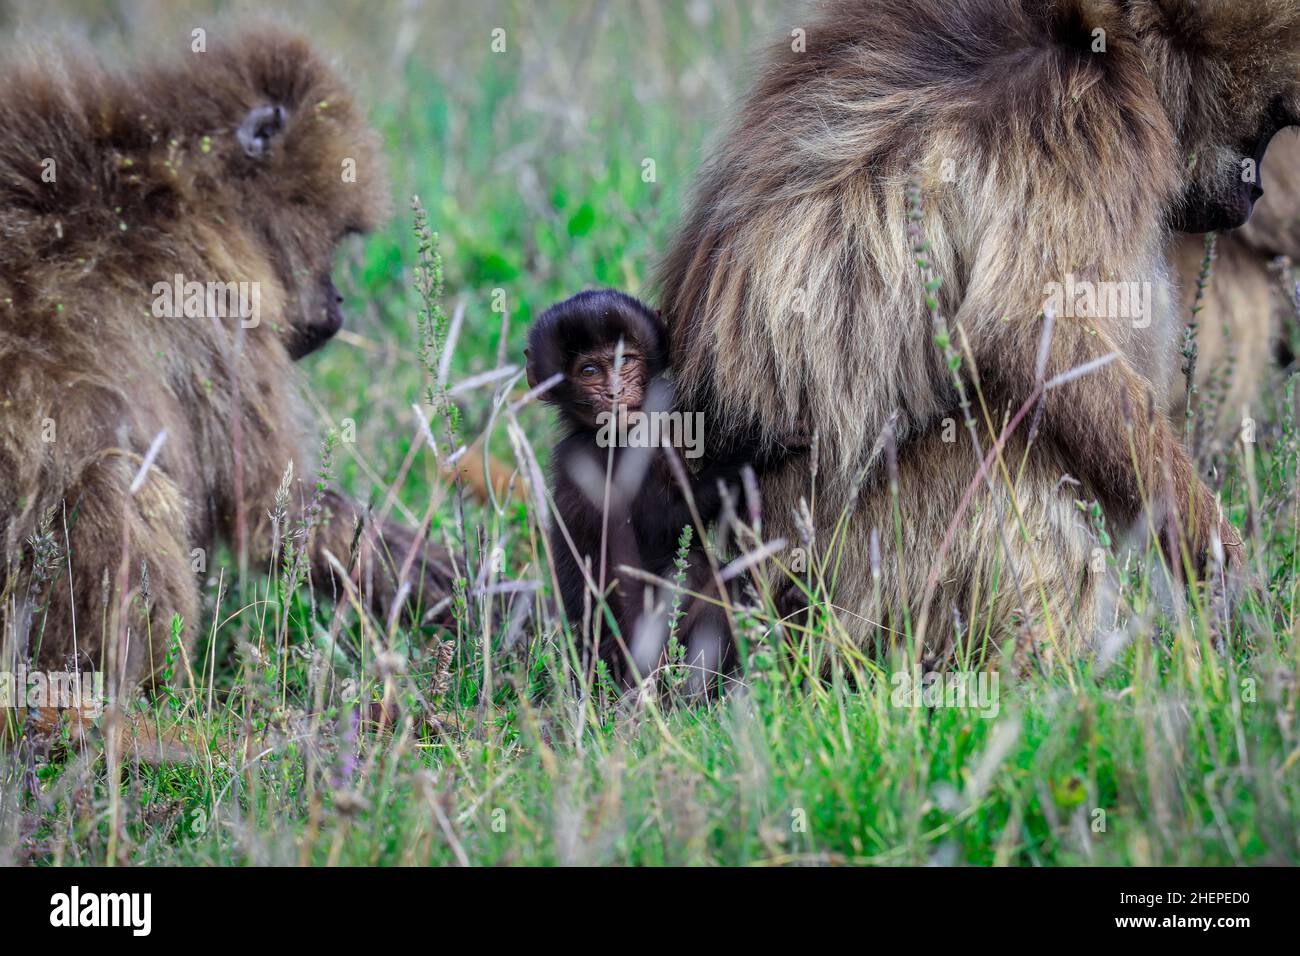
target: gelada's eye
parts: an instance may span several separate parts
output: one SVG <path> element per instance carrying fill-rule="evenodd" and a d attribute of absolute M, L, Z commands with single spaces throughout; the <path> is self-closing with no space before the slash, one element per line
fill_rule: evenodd
<path fill-rule="evenodd" d="M 585 378 L 593 378 L 599 374 L 599 368 L 591 363 L 582 367 L 580 371 L 580 375 Z"/>

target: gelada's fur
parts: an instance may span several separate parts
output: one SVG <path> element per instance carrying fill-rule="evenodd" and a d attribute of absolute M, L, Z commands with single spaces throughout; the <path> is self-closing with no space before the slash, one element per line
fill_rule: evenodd
<path fill-rule="evenodd" d="M 1170 514 L 1203 554 L 1222 527 L 1164 417 L 1145 422 L 1151 392 L 1159 409 L 1176 375 L 1179 331 L 1165 257 L 1169 218 L 1187 196 L 1210 202 L 1222 195 L 1239 159 L 1233 145 L 1248 138 L 1278 96 L 1295 108 L 1300 5 L 1292 0 L 962 0 L 828 0 L 805 22 L 806 50 L 798 51 L 787 35 L 768 56 L 736 122 L 703 172 L 696 199 L 657 280 L 683 403 L 705 409 L 713 442 L 750 424 L 772 437 L 801 417 L 815 424 L 823 444 L 813 520 L 819 549 L 832 553 L 840 514 L 848 510 L 833 598 L 852 637 L 863 641 L 879 621 L 901 630 L 905 605 L 934 652 L 948 646 L 954 612 L 979 632 L 1006 633 L 1017 609 L 1047 621 L 1046 632 L 1072 640 L 1091 631 L 1092 589 L 1083 558 L 1093 546 L 1073 499 L 1100 498 L 1113 530 L 1136 525 L 1156 487 L 1169 489 L 1156 527 Z M 943 282 L 936 299 L 960 349 L 969 343 L 993 419 L 1015 411 L 1033 387 L 1048 282 L 1116 280 L 1151 284 L 1154 319 L 1142 329 L 1127 319 L 1058 317 L 1046 368 L 1048 377 L 1116 349 L 1122 360 L 1048 394 L 1035 450 L 1019 469 L 1027 418 L 1008 450 L 1018 493 L 999 480 L 996 503 L 981 488 L 960 520 L 956 506 L 976 469 L 967 439 L 943 442 L 944 419 L 962 421 L 950 377 L 935 341 L 909 228 L 907 183 L 921 186 L 928 259 Z M 793 511 L 810 490 L 808 466 L 798 462 L 763 482 L 771 535 L 797 540 Z M 901 550 L 882 473 L 879 436 L 892 419 L 899 446 Z M 919 607 L 941 541 L 953 521 L 958 525 L 929 607 Z M 873 585 L 869 540 L 874 528 L 882 538 L 881 582 Z M 1003 558 L 1004 536 L 1018 574 L 989 577 Z M 853 508 L 854 476 L 866 468 L 866 482 Z M 1138 422 L 1131 455 L 1124 413 Z M 983 449 L 992 445 L 977 403 Z"/>
<path fill-rule="evenodd" d="M 89 662 L 132 684 L 160 670 L 173 614 L 183 617 L 187 639 L 205 625 L 200 616 L 201 562 L 221 538 L 263 561 L 272 549 L 267 517 L 288 464 L 297 465 L 286 522 L 297 524 L 314 489 L 312 464 L 303 444 L 290 350 L 322 320 L 321 285 L 340 237 L 375 226 L 384 212 L 386 193 L 375 138 L 333 71 L 299 38 L 265 25 L 171 63 L 131 71 L 103 67 L 83 51 L 9 64 L 4 70 L 0 108 L 0 544 L 3 548 L 7 644 L 14 636 L 47 669 Z M 178 274 L 198 282 L 260 282 L 261 324 L 242 330 L 238 320 L 155 316 L 153 286 Z M 347 564 L 358 507 L 329 490 L 309 543 L 314 584 L 336 590 L 328 554 Z M 396 578 L 373 556 L 390 549 L 399 563 L 415 540 L 405 529 L 385 527 L 382 541 L 364 534 L 360 575 L 379 606 L 394 595 Z M 251 113 L 283 109 L 268 146 L 252 150 L 239 131 Z M 33 578 L 32 538 L 43 516 L 52 512 L 56 559 Z M 130 488 L 153 441 L 163 431 L 167 438 L 142 483 Z M 432 564 L 414 586 L 433 588 L 445 578 Z M 355 181 L 345 181 L 345 162 L 355 162 Z"/>

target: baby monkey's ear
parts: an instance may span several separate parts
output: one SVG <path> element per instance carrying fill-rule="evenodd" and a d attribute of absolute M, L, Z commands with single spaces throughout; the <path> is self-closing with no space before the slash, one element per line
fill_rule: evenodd
<path fill-rule="evenodd" d="M 532 360 L 531 349 L 526 347 L 524 351 L 526 366 L 526 375 L 528 384 L 530 388 L 536 388 L 539 383 L 534 363 Z"/>

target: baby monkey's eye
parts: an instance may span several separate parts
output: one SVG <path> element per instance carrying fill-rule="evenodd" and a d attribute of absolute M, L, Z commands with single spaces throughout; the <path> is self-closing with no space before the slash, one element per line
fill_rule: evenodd
<path fill-rule="evenodd" d="M 587 364 L 581 368 L 579 374 L 585 378 L 591 378 L 597 376 L 600 372 L 599 368 L 593 364 Z"/>

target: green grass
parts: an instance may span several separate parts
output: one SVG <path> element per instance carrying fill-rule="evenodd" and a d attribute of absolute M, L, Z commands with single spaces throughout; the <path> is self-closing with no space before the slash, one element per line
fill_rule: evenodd
<path fill-rule="evenodd" d="M 686 700 L 679 668 L 670 668 L 659 699 L 574 691 L 571 651 L 536 594 L 532 623 L 513 630 L 506 596 L 471 601 L 459 634 L 384 628 L 343 609 L 332 642 L 330 613 L 299 593 L 280 602 L 262 573 L 232 589 L 229 559 L 220 601 L 212 586 L 194 661 L 177 660 L 178 689 L 151 704 L 150 720 L 183 728 L 203 757 L 193 765 L 114 764 L 93 747 L 32 764 L 0 757 L 0 861 L 72 864 L 761 864 L 817 863 L 1070 865 L 1300 863 L 1300 651 L 1296 639 L 1297 448 L 1290 389 L 1274 389 L 1255 445 L 1217 456 L 1225 503 L 1247 535 L 1259 587 L 1235 605 L 1225 653 L 1200 615 L 1166 614 L 1149 598 L 1154 572 L 1135 569 L 1126 583 L 1135 608 L 1127 640 L 1105 672 L 1089 659 L 1024 670 L 1003 663 L 996 716 L 965 707 L 901 707 L 890 697 L 896 665 L 830 652 L 826 679 L 810 679 L 826 656 L 817 627 L 790 656 L 749 621 L 742 686 L 717 701 Z M 548 304 L 592 284 L 639 290 L 665 241 L 726 98 L 718 84 L 741 81 L 757 31 L 748 4 L 716 4 L 704 20 L 663 4 L 563 5 L 549 14 L 522 0 L 484 10 L 446 2 L 411 12 L 401 5 L 343 4 L 334 15 L 291 3 L 309 32 L 349 64 L 387 146 L 397 213 L 386 230 L 347 250 L 344 274 L 352 318 L 347 335 L 304 364 L 320 435 L 355 421 L 357 441 L 335 446 L 335 477 L 363 500 L 383 501 L 416 435 L 410 406 L 424 397 L 410 197 L 418 194 L 442 243 L 447 311 L 466 310 L 452 359 L 452 382 L 496 366 L 503 317 L 492 306 L 498 289 L 508 313 L 506 360 L 519 363 L 527 322 Z M 549 582 L 532 507 L 519 501 L 496 509 L 469 504 L 464 521 L 485 556 L 500 548 L 500 579 Z M 394 493 L 412 515 L 435 504 L 434 534 L 460 547 L 453 497 L 424 449 Z M 484 389 L 458 401 L 461 440 L 476 438 L 490 422 L 493 394 Z M 359 701 L 389 696 L 402 706 L 396 729 L 361 725 Z M 549 416 L 525 407 L 522 430 L 544 458 Z M 90 22 L 97 43 L 118 44 L 125 15 Z M 500 419 L 489 438 L 498 455 L 512 457 Z M 491 27 L 507 28 L 508 53 L 489 51 Z M 274 638 L 284 614 L 291 622 L 285 647 Z M 655 160 L 655 182 L 642 180 L 644 159 Z M 32 794 L 19 785 L 28 769 L 38 782 Z M 271 600 L 265 624 L 253 602 Z M 169 11 L 178 29 L 193 17 Z"/>

